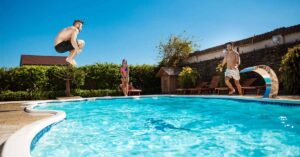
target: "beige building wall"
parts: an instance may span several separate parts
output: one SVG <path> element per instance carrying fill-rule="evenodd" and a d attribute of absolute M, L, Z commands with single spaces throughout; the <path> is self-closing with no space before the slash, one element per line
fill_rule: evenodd
<path fill-rule="evenodd" d="M 239 46 L 239 49 L 240 53 L 246 53 L 251 52 L 255 50 L 258 50 L 270 47 L 272 47 L 278 44 L 291 43 L 295 42 L 296 41 L 300 41 L 300 32 L 295 33 L 289 34 L 285 36 L 277 35 L 275 36 L 279 38 L 278 43 L 274 43 L 272 38 L 274 37 L 274 36 L 270 39 L 265 40 L 260 42 L 255 42 L 257 43 L 244 45 Z M 219 49 L 221 50 L 213 51 L 208 53 L 202 54 L 198 54 L 197 56 L 193 56 L 189 58 L 188 58 L 187 62 L 190 63 L 195 63 L 207 60 L 223 57 L 224 55 L 223 49 Z"/>
<path fill-rule="evenodd" d="M 291 43 L 296 41 L 300 41 L 300 32 L 291 34 L 285 36 L 285 42 L 287 43 Z"/>
<path fill-rule="evenodd" d="M 261 49 L 275 46 L 275 43 L 271 40 L 273 39 L 269 39 L 267 40 L 263 40 L 265 41 L 258 42 L 254 44 L 244 45 L 239 47 L 240 53 L 247 53 L 252 51 Z"/>

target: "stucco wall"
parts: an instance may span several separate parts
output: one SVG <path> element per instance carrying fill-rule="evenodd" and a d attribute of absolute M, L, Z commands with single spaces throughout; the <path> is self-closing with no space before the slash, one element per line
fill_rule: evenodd
<path fill-rule="evenodd" d="M 239 51 L 241 54 L 246 53 L 254 52 L 254 51 L 272 47 L 277 46 L 278 46 L 278 44 L 273 42 L 272 38 L 259 42 L 257 42 L 253 44 L 241 45 L 237 46 L 239 47 Z M 196 63 L 222 57 L 224 56 L 223 49 L 218 49 L 220 50 L 213 51 L 208 53 L 202 54 L 201 53 L 195 56 L 193 56 L 187 59 L 187 62 L 190 63 Z M 300 41 L 300 32 L 295 33 L 284 36 L 282 36 L 282 40 L 280 40 L 279 45 L 289 44 L 294 43 L 298 41 Z"/>

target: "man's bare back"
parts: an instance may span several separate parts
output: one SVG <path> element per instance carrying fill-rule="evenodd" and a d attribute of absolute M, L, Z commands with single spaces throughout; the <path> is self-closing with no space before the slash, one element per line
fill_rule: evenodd
<path fill-rule="evenodd" d="M 55 46 L 60 43 L 64 41 L 66 41 L 71 40 L 72 36 L 76 34 L 78 34 L 79 30 L 78 32 L 78 29 L 73 26 L 65 28 L 63 30 L 59 32 L 54 42 L 54 44 Z"/>

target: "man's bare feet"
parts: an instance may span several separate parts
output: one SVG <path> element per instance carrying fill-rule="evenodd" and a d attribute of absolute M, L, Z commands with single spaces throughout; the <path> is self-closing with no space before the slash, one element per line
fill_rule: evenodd
<path fill-rule="evenodd" d="M 73 60 L 69 59 L 69 57 L 67 57 L 66 59 L 66 63 L 67 62 L 73 66 L 77 66 L 77 63 Z"/>
<path fill-rule="evenodd" d="M 229 95 L 233 95 L 235 93 L 235 89 L 233 89 L 229 91 Z"/>
<path fill-rule="evenodd" d="M 74 66 L 77 66 L 77 62 L 73 59 L 72 61 L 73 61 Z"/>
<path fill-rule="evenodd" d="M 69 57 L 67 57 L 66 60 L 67 63 L 71 64 Z"/>

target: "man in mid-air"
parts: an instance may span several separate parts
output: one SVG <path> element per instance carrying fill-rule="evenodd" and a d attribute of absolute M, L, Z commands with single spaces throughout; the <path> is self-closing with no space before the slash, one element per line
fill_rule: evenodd
<path fill-rule="evenodd" d="M 75 56 L 80 52 L 81 52 L 83 47 L 84 47 L 85 43 L 83 40 L 78 40 L 77 37 L 79 33 L 80 32 L 81 32 L 84 22 L 80 20 L 76 20 L 73 22 L 73 26 L 72 26 L 65 28 L 59 32 L 56 38 L 54 43 L 55 47 L 55 50 L 60 53 L 63 53 L 69 51 L 70 53 L 68 57 L 66 59 L 67 62 L 74 66 L 78 65 L 77 64 L 74 59 Z"/>

